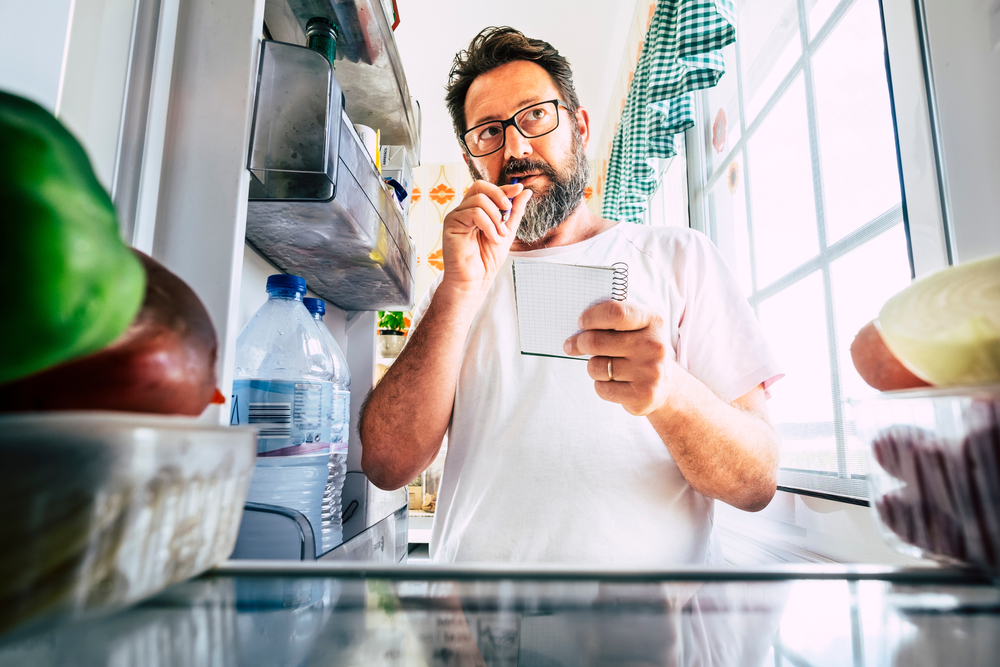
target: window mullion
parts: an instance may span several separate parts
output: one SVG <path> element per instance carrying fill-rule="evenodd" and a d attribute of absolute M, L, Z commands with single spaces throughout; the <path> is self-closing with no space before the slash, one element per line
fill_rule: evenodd
<path fill-rule="evenodd" d="M 827 239 L 825 221 L 825 204 L 823 191 L 817 118 L 811 64 L 813 54 L 808 35 L 808 26 L 805 0 L 797 0 L 799 15 L 799 27 L 802 50 L 801 60 L 804 82 L 807 119 L 811 159 L 817 232 L 820 251 L 820 270 L 822 275 L 831 384 L 831 392 L 838 472 L 843 478 L 848 475 L 841 380 L 836 330 L 830 262 L 827 256 Z"/>
<path fill-rule="evenodd" d="M 737 146 L 742 148 L 743 161 L 743 183 L 745 203 L 745 213 L 747 228 L 748 249 L 751 285 L 751 296 L 755 295 L 758 290 L 753 223 L 750 162 L 747 149 L 748 143 L 747 123 L 743 95 L 742 61 L 739 42 L 737 41 L 734 46 L 736 63 L 737 89 L 738 121 L 740 125 L 740 138 Z M 756 300 L 750 300 L 755 316 L 759 321 L 759 314 Z M 738 155 L 740 150 L 736 150 L 733 155 Z"/>

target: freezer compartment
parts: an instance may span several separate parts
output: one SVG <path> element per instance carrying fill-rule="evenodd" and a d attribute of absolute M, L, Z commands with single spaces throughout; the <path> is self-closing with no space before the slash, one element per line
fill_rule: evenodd
<path fill-rule="evenodd" d="M 880 530 L 886 542 L 904 554 L 972 564 L 1000 574 L 1000 386 L 886 392 L 874 398 L 851 402 L 859 437 L 868 444 L 867 457 L 871 502 Z"/>
<path fill-rule="evenodd" d="M 130 604 L 225 561 L 233 549 L 256 455 L 255 429 L 206 426 L 188 418 L 102 412 L 22 413 L 0 417 L 0 507 L 0 633 L 44 625 L 93 610 Z"/>

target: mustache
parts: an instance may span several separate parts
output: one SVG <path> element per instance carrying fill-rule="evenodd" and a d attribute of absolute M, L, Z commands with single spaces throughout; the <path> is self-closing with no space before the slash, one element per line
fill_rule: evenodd
<path fill-rule="evenodd" d="M 510 174 L 530 172 L 538 172 L 546 176 L 551 180 L 557 176 L 557 172 L 552 166 L 545 162 L 537 160 L 512 158 L 502 167 L 496 184 L 499 185 L 509 183 Z"/>

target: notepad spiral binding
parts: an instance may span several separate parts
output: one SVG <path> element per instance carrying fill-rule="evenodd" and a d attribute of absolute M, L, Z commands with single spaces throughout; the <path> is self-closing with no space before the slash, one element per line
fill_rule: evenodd
<path fill-rule="evenodd" d="M 614 269 L 614 275 L 612 281 L 612 300 L 619 301 L 625 301 L 627 297 L 628 287 L 628 264 L 624 262 L 618 262 L 611 265 Z"/>

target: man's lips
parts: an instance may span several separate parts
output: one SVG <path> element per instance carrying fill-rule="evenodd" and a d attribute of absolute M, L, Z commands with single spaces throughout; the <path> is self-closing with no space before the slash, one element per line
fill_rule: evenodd
<path fill-rule="evenodd" d="M 528 173 L 526 174 L 512 174 L 507 178 L 509 183 L 511 178 L 516 178 L 520 181 L 518 182 L 523 184 L 530 179 L 537 178 L 543 174 L 537 173 Z"/>

